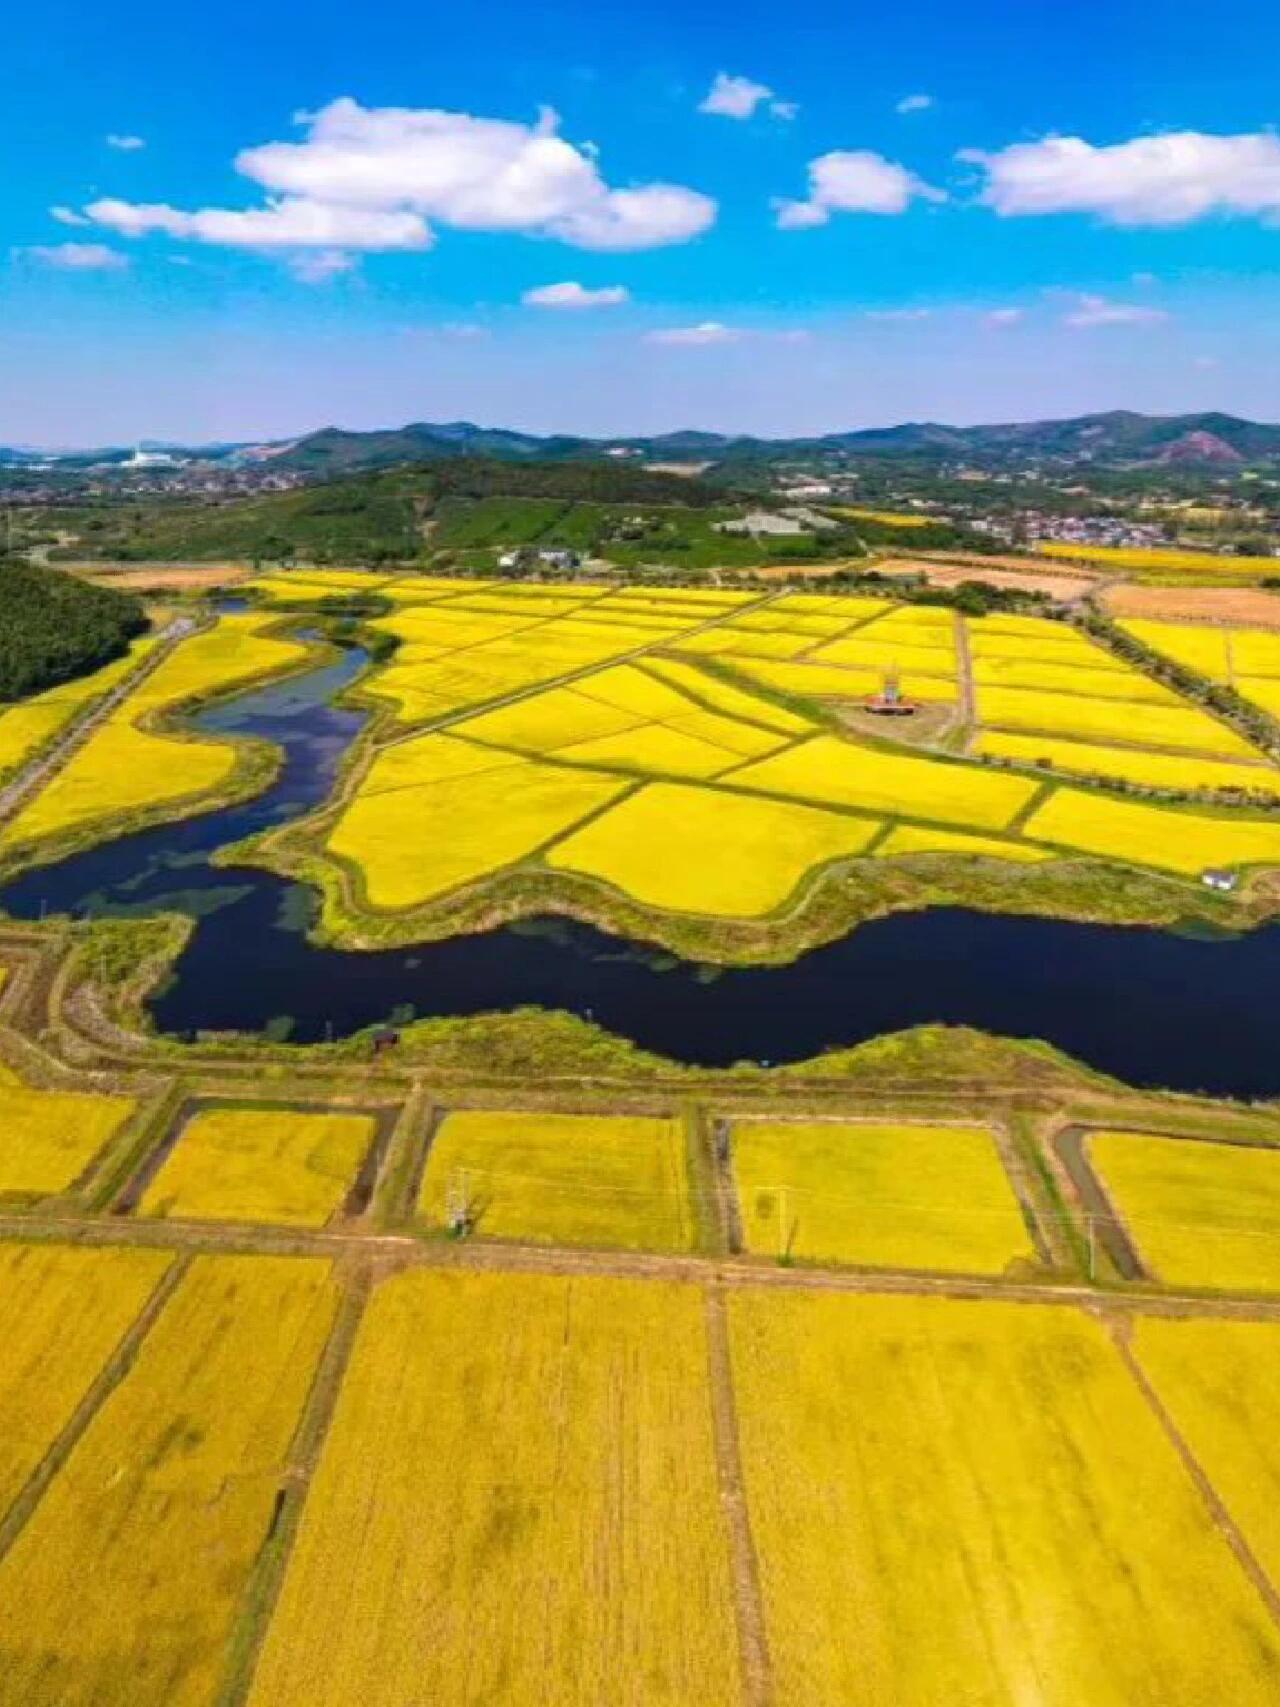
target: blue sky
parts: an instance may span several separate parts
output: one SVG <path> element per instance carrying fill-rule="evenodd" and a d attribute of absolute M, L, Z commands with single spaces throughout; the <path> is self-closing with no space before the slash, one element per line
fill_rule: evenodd
<path fill-rule="evenodd" d="M 1094 4 L 855 7 L 817 0 L 791 18 L 757 4 L 496 4 L 465 8 L 231 2 L 202 12 L 139 0 L 123 7 L 55 0 L 7 17 L 0 71 L 0 442 L 62 443 L 287 435 L 330 422 L 357 427 L 459 417 L 542 430 L 642 432 L 688 425 L 789 434 L 925 417 L 970 422 L 1128 406 L 1160 411 L 1218 407 L 1280 417 L 1280 198 L 1275 7 L 1248 0 L 1211 19 L 1202 5 Z"/>

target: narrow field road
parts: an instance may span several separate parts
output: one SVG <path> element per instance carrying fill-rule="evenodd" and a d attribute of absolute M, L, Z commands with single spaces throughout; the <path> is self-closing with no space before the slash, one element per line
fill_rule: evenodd
<path fill-rule="evenodd" d="M 196 625 L 192 618 L 180 617 L 170 622 L 159 634 L 156 645 L 142 662 L 90 709 L 89 714 L 75 722 L 51 747 L 40 754 L 0 791 L 0 822 L 9 817 L 63 765 L 83 742 L 164 660 L 179 641 L 195 630 Z"/>
<path fill-rule="evenodd" d="M 967 735 L 975 728 L 977 721 L 977 710 L 969 632 L 966 617 L 957 610 L 954 614 L 957 679 L 957 706 L 961 724 Z"/>

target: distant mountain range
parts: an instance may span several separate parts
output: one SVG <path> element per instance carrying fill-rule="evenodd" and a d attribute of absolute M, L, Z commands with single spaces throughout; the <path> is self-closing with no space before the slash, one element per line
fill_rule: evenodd
<path fill-rule="evenodd" d="M 649 437 L 599 439 L 564 435 L 543 436 L 461 422 L 443 424 L 415 423 L 396 429 L 358 432 L 329 427 L 292 441 L 191 447 L 144 445 L 178 455 L 250 463 L 321 477 L 464 455 L 514 460 L 556 460 L 605 457 L 661 462 L 725 463 L 803 458 L 905 460 L 999 468 L 1040 465 L 1153 468 L 1184 465 L 1227 470 L 1280 463 L 1280 425 L 1261 424 L 1217 412 L 1162 417 L 1117 410 L 1065 420 L 959 427 L 926 422 L 801 438 L 773 439 L 685 430 Z M 132 448 L 57 454 L 60 462 L 126 461 Z M 0 448 L 0 463 L 15 466 L 49 460 L 51 454 Z"/>

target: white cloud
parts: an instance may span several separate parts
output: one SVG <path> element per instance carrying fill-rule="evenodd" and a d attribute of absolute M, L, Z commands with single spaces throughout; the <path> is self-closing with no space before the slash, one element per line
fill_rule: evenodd
<path fill-rule="evenodd" d="M 864 318 L 881 322 L 916 322 L 931 318 L 932 310 L 926 307 L 901 308 L 870 310 L 865 311 Z"/>
<path fill-rule="evenodd" d="M 128 267 L 128 258 L 104 244 L 67 242 L 51 246 L 35 245 L 14 252 L 28 256 L 42 264 L 63 270 L 82 271 L 117 271 Z"/>
<path fill-rule="evenodd" d="M 742 336 L 740 332 L 720 322 L 707 321 L 691 326 L 657 329 L 646 334 L 646 341 L 653 344 L 671 346 L 703 346 L 737 341 Z"/>
<path fill-rule="evenodd" d="M 141 150 L 147 146 L 145 139 L 133 134 L 108 133 L 105 138 L 107 146 L 115 150 L 123 152 L 133 152 Z"/>
<path fill-rule="evenodd" d="M 71 227 L 85 227 L 90 225 L 91 221 L 73 209 L 63 205 L 57 205 L 50 208 L 51 217 L 58 223 Z"/>
<path fill-rule="evenodd" d="M 188 212 L 163 204 L 137 204 L 107 198 L 90 204 L 84 211 L 93 222 L 131 238 L 157 233 L 221 246 L 258 249 L 320 248 L 376 251 L 424 249 L 435 240 L 425 221 L 416 213 L 339 206 L 300 198 L 283 198 L 259 208 L 239 210 L 209 208 Z"/>
<path fill-rule="evenodd" d="M 91 219 L 131 237 L 155 231 L 190 240 L 248 248 L 318 247 L 351 250 L 422 250 L 434 241 L 429 221 L 462 229 L 523 233 L 600 251 L 640 250 L 688 241 L 715 222 L 716 201 L 684 186 L 660 183 L 613 188 L 603 179 L 592 148 L 574 146 L 557 134 L 558 118 L 545 109 L 534 126 L 430 109 L 368 109 L 345 97 L 314 113 L 297 116 L 308 132 L 301 142 L 277 142 L 243 150 L 234 162 L 240 172 L 270 192 L 265 206 L 246 209 L 207 208 L 187 211 L 164 204 L 140 205 L 107 198 L 85 209 Z"/>
<path fill-rule="evenodd" d="M 896 215 L 903 213 L 916 198 L 936 202 L 947 199 L 944 194 L 928 185 L 904 167 L 870 150 L 834 151 L 809 162 L 809 195 L 804 201 L 775 201 L 776 222 L 780 229 L 800 229 L 826 224 L 833 213 L 845 212 Z"/>
<path fill-rule="evenodd" d="M 1109 146 L 1095 146 L 1081 138 L 1051 136 L 1037 142 L 1016 144 L 994 153 L 965 149 L 958 158 L 983 167 L 987 178 L 980 199 L 1003 217 L 1073 212 L 1093 213 L 1111 224 L 1126 226 L 1177 226 L 1214 213 L 1280 218 L 1280 139 L 1271 132 L 1226 136 L 1191 131 L 1148 136 Z"/>
<path fill-rule="evenodd" d="M 311 284 L 321 284 L 341 275 L 351 273 L 359 269 L 358 257 L 338 249 L 322 249 L 313 251 L 304 251 L 293 256 L 289 262 L 289 269 L 300 282 Z"/>
<path fill-rule="evenodd" d="M 800 110 L 799 103 L 792 101 L 774 100 L 770 102 L 769 109 L 771 115 L 779 120 L 788 121 L 793 120 L 798 114 Z"/>
<path fill-rule="evenodd" d="M 1147 306 L 1114 302 L 1100 295 L 1083 293 L 1077 297 L 1077 306 L 1063 315 L 1063 324 L 1077 329 L 1121 325 L 1138 325 L 1162 322 L 1171 318 L 1165 311 Z"/>
<path fill-rule="evenodd" d="M 534 126 L 430 109 L 367 109 L 346 97 L 307 117 L 308 135 L 302 143 L 274 143 L 241 152 L 237 169 L 272 192 L 351 207 L 401 209 L 462 229 L 521 232 L 554 237 L 583 248 L 620 250 L 649 248 L 689 240 L 714 222 L 716 202 L 688 188 L 660 183 L 617 189 L 608 187 L 591 152 L 575 146 L 557 134 L 558 116 L 545 108 Z"/>
<path fill-rule="evenodd" d="M 702 113 L 742 120 L 751 118 L 760 104 L 770 99 L 775 93 L 770 87 L 746 77 L 719 72 L 697 110 Z"/>
<path fill-rule="evenodd" d="M 549 309 L 574 311 L 619 305 L 629 301 L 629 292 L 624 286 L 612 286 L 589 288 L 576 281 L 566 281 L 534 288 L 524 292 L 521 300 L 525 305 Z"/>
<path fill-rule="evenodd" d="M 934 98 L 930 95 L 922 93 L 917 93 L 906 96 L 897 102 L 894 111 L 900 115 L 908 115 L 930 109 L 934 104 Z"/>
<path fill-rule="evenodd" d="M 1019 324 L 1025 317 L 1025 311 L 1018 307 L 1001 307 L 986 311 L 982 316 L 982 322 L 987 328 L 1000 329 Z"/>

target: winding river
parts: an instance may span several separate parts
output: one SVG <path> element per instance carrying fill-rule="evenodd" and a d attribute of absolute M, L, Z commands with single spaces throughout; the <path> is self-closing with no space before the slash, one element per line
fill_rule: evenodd
<path fill-rule="evenodd" d="M 286 759 L 276 783 L 258 799 L 127 837 L 21 876 L 0 892 L 0 907 L 17 917 L 183 911 L 197 927 L 168 985 L 151 1004 L 156 1026 L 175 1035 L 202 1029 L 270 1030 L 306 1043 L 389 1020 L 485 1012 L 529 1004 L 572 1011 L 673 1059 L 716 1067 L 744 1059 L 781 1064 L 926 1021 L 965 1024 L 1012 1037 L 1040 1037 L 1131 1083 L 1242 1096 L 1280 1095 L 1280 925 L 1228 939 L 938 909 L 877 920 L 783 968 L 724 970 L 692 964 L 583 926 L 550 918 L 408 949 L 355 953 L 314 946 L 305 935 L 316 903 L 311 891 L 261 871 L 216 869 L 208 862 L 213 850 L 312 808 L 325 798 L 362 717 L 331 702 L 365 665 L 364 655 L 353 651 L 325 668 L 220 705 L 195 719 L 205 729 L 263 736 L 282 747 Z"/>

